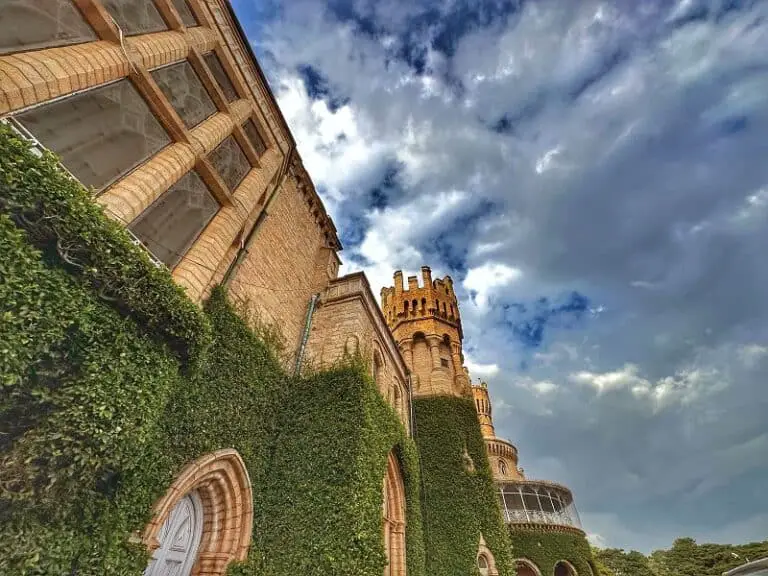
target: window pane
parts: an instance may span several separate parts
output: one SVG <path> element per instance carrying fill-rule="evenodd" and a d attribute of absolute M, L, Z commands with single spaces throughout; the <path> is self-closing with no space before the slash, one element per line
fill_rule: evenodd
<path fill-rule="evenodd" d="M 130 226 L 131 230 L 159 260 L 171 268 L 178 263 L 219 209 L 219 205 L 197 173 L 193 171 L 188 173 L 157 200 Z"/>
<path fill-rule="evenodd" d="M 250 164 L 241 148 L 233 136 L 229 136 L 210 154 L 209 159 L 226 184 L 230 191 L 234 191 L 241 181 L 251 168 Z"/>
<path fill-rule="evenodd" d="M 180 63 L 154 70 L 151 74 L 163 92 L 180 116 L 188 128 L 192 128 L 214 113 L 216 109 L 210 97 L 188 60 Z"/>
<path fill-rule="evenodd" d="M 168 30 L 167 26 L 152 0 L 101 0 L 125 35 L 131 35 Z"/>
<path fill-rule="evenodd" d="M 255 125 L 253 120 L 249 120 L 242 126 L 245 132 L 255 149 L 259 157 L 266 151 L 267 147 L 264 140 Z"/>
<path fill-rule="evenodd" d="M 221 87 L 226 98 L 230 102 L 237 100 L 238 96 L 230 80 L 219 59 L 215 53 L 212 52 L 204 56 L 204 57 L 209 68 Z"/>
<path fill-rule="evenodd" d="M 170 139 L 150 110 L 146 103 L 129 81 L 125 80 L 92 90 L 24 112 L 16 117 L 42 144 L 59 155 L 64 165 L 86 186 L 100 190 L 117 178 L 135 167 L 169 143 Z"/>
<path fill-rule="evenodd" d="M 185 26 L 190 27 L 198 26 L 198 23 L 196 19 L 185 0 L 173 0 L 173 4 L 180 16 Z"/>
<path fill-rule="evenodd" d="M 99 39 L 70 0 L 3 0 L 0 12 L 0 54 L 84 42 Z"/>

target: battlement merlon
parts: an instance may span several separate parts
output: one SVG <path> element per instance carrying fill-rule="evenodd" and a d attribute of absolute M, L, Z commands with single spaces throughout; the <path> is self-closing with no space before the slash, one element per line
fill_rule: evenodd
<path fill-rule="evenodd" d="M 393 274 L 393 286 L 381 288 L 381 306 L 390 328 L 393 329 L 403 322 L 427 318 L 434 318 L 452 325 L 461 333 L 462 329 L 458 301 L 453 286 L 453 279 L 449 276 L 433 280 L 431 270 L 428 266 L 421 266 L 421 284 L 418 276 L 408 276 L 406 288 L 402 269 L 397 271 Z"/>

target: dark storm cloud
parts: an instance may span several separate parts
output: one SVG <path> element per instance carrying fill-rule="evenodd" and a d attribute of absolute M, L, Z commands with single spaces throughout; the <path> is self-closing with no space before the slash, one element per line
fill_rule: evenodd
<path fill-rule="evenodd" d="M 516 442 L 528 475 L 565 482 L 574 490 L 587 530 L 607 545 L 645 549 L 667 545 L 678 535 L 734 541 L 765 537 L 768 515 L 750 509 L 768 478 L 765 380 L 768 376 L 768 262 L 764 256 L 768 238 L 768 2 L 719 0 L 476 2 L 382 0 L 335 3 L 296 0 L 252 19 L 245 0 L 238 6 L 259 54 L 268 56 L 269 73 L 305 159 L 345 238 L 347 267 L 364 267 L 377 291 L 396 267 L 412 271 L 428 262 L 436 275 L 452 273 L 461 302 L 467 356 L 492 389 L 498 432 Z"/>

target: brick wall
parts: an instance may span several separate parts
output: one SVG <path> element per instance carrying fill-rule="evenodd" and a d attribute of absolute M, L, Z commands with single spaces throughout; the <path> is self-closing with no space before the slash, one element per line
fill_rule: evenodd
<path fill-rule="evenodd" d="M 235 300 L 245 304 L 261 321 L 278 326 L 284 336 L 289 353 L 295 352 L 299 345 L 311 296 L 322 287 L 315 285 L 316 260 L 324 251 L 325 237 L 310 210 L 293 177 L 287 177 L 282 186 L 251 246 L 247 255 L 230 285 L 230 294 Z"/>

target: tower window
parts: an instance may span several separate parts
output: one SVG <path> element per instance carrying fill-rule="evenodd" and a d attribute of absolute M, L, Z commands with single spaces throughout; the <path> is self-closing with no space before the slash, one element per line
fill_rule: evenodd
<path fill-rule="evenodd" d="M 445 358 L 441 358 L 441 366 L 447 368 L 449 365 L 449 363 L 447 359 Z"/>
<path fill-rule="evenodd" d="M 498 465 L 499 472 L 504 475 L 507 474 L 507 466 L 504 460 L 499 460 Z"/>

